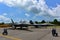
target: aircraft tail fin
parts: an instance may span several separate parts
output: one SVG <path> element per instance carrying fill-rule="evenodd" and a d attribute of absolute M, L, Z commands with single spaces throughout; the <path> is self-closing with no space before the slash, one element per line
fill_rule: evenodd
<path fill-rule="evenodd" d="M 11 21 L 13 25 L 14 23 L 13 19 L 12 18 Z"/>

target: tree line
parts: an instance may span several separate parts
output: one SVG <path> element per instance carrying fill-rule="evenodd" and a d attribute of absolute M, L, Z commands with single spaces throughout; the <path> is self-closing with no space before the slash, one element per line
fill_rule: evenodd
<path fill-rule="evenodd" d="M 30 24 L 35 24 L 33 23 L 38 24 L 45 23 L 49 23 L 47 22 L 44 20 L 40 21 L 42 22 L 34 21 L 30 20 Z M 60 21 L 59 21 L 56 19 L 54 19 L 54 20 L 50 22 L 50 21 L 48 22 L 52 24 L 59 25 L 60 25 Z"/>
<path fill-rule="evenodd" d="M 35 23 L 36 24 L 47 23 L 45 20 L 39 21 L 34 21 L 30 20 L 29 22 L 30 24 L 34 24 Z M 54 19 L 54 20 L 50 22 L 49 20 L 49 23 L 57 25 L 60 25 L 60 21 L 59 21 L 56 19 Z M 4 24 L 6 23 L 2 22 L 0 24 Z"/>

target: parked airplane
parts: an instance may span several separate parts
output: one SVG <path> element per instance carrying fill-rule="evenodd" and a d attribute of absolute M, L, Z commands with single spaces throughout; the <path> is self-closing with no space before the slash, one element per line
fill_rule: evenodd
<path fill-rule="evenodd" d="M 18 24 L 14 23 L 14 22 L 11 18 L 12 24 L 12 28 L 15 29 L 17 28 L 15 27 L 20 27 L 22 30 L 24 26 L 25 27 L 26 27 L 27 30 L 29 26 L 33 26 L 37 28 L 37 27 L 42 26 L 40 27 L 52 26 L 54 25 L 52 24 L 47 23 L 41 24 L 30 24 L 22 23 Z"/>

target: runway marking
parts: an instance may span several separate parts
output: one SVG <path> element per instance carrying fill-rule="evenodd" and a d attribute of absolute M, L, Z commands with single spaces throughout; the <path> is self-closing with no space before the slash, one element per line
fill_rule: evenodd
<path fill-rule="evenodd" d="M 23 40 L 21 39 L 10 36 L 0 34 L 0 36 L 7 38 L 14 40 Z"/>

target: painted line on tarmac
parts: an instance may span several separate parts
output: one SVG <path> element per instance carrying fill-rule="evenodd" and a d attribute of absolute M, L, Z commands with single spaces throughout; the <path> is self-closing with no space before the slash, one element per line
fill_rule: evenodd
<path fill-rule="evenodd" d="M 7 38 L 14 40 L 23 40 L 21 39 L 10 36 L 0 34 L 0 36 Z"/>

